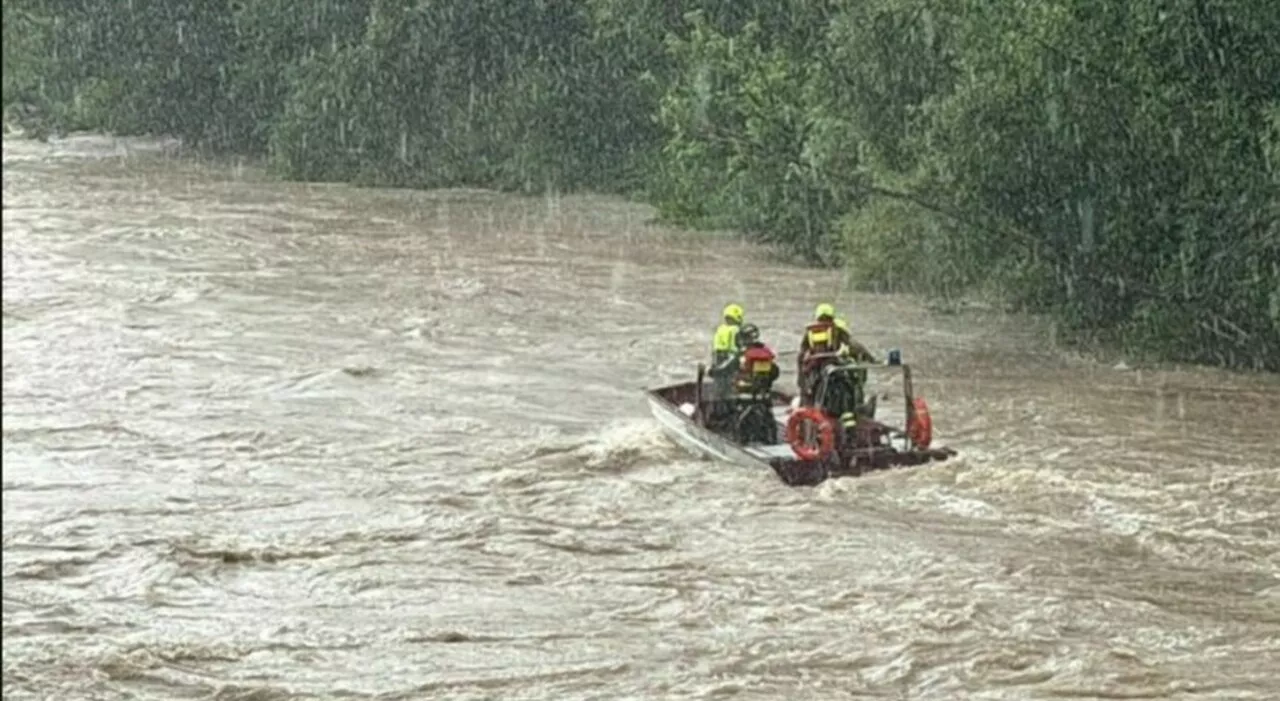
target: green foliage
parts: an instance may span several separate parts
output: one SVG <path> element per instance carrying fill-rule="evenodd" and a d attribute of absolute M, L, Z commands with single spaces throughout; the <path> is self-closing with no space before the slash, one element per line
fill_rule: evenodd
<path fill-rule="evenodd" d="M 38 132 L 86 128 L 175 135 L 205 147 L 264 153 L 285 177 L 421 187 L 476 185 L 531 192 L 585 187 L 644 195 L 669 220 L 740 231 L 810 262 L 847 265 L 859 285 L 953 298 L 974 293 L 998 297 L 1018 308 L 1051 314 L 1078 338 L 1098 338 L 1165 358 L 1280 370 L 1280 51 L 1280 5 L 1246 0 L 1137 0 L 1125 4 L 1098 0 L 744 0 L 735 3 L 659 0 L 439 0 L 428 3 L 403 0 L 129 0 L 13 0 L 4 4 L 4 100 L 6 124 Z"/>
<path fill-rule="evenodd" d="M 52 29 L 51 22 L 48 18 L 33 14 L 22 2 L 8 2 L 3 4 L 3 92 L 6 105 L 15 100 L 35 101 L 42 90 L 43 75 L 48 61 L 48 46 Z"/>
<path fill-rule="evenodd" d="M 866 178 L 839 138 L 831 138 L 840 126 L 837 120 L 824 119 L 825 95 L 814 81 L 819 68 L 804 58 L 805 47 L 787 44 L 766 33 L 761 27 L 782 25 L 782 16 L 797 33 L 821 21 L 822 4 L 798 2 L 774 5 L 774 13 L 745 20 L 735 35 L 726 35 L 700 11 L 687 14 L 688 32 L 669 38 L 669 49 L 679 69 L 659 104 L 659 121 L 668 133 L 652 194 L 662 213 L 674 220 L 738 228 L 765 242 L 785 245 L 809 259 L 833 261 L 839 252 L 833 236 L 835 220 L 858 199 L 857 188 Z"/>
<path fill-rule="evenodd" d="M 992 5 L 974 0 L 965 5 L 956 42 L 960 79 L 951 93 L 936 99 L 920 150 L 923 178 L 969 218 L 994 225 L 974 235 L 1000 239 L 1003 255 L 984 264 L 1023 274 L 1033 260 L 1041 266 L 1035 299 L 1015 299 L 1052 312 L 1073 329 L 1131 342 L 1171 358 L 1280 368 L 1280 329 L 1264 312 L 1267 295 L 1280 285 L 1280 278 L 1262 262 L 1280 260 L 1275 233 L 1275 191 L 1259 136 L 1265 132 L 1264 108 L 1280 96 L 1280 63 L 1266 41 L 1279 28 L 1276 10 L 1241 2 L 1207 8 L 1190 1 L 1170 10 L 1152 3 L 1056 2 Z"/>

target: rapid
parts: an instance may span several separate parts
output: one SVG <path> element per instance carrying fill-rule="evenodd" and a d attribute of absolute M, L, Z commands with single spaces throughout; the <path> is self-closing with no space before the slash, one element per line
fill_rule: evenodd
<path fill-rule="evenodd" d="M 597 195 L 525 198 L 468 190 L 429 192 L 276 182 L 253 164 L 197 161 L 167 142 L 80 136 L 48 144 L 5 138 L 3 185 L 3 685 L 4 699 L 849 699 L 1280 699 L 1280 378 L 1196 368 L 1132 369 L 1054 350 L 1039 321 L 973 310 L 942 314 L 909 297 L 849 293 L 838 273 L 789 267 L 734 239 L 651 225 L 648 207 Z M 832 300 L 869 348 L 901 347 L 933 412 L 937 439 L 961 452 L 949 463 L 791 489 L 773 475 L 693 459 L 663 437 L 647 412 L 640 388 L 691 377 L 724 303 L 738 300 L 775 349 L 792 349 L 815 303 Z"/>

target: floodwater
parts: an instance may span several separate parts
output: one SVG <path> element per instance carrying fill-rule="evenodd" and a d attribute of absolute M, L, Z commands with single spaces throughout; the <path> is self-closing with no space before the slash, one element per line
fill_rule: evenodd
<path fill-rule="evenodd" d="M 648 208 L 604 197 L 518 198 L 477 191 L 425 192 L 279 183 L 244 165 L 188 161 L 166 144 L 81 137 L 53 144 L 5 140 L 3 195 L 3 690 L 5 699 L 847 699 L 1280 698 L 1280 379 L 1199 369 L 1134 371 L 1053 351 L 1036 322 L 973 311 L 933 313 L 910 299 L 847 293 L 837 274 L 785 267 L 745 244 L 650 226 Z M 638 392 L 643 386 L 687 378 L 704 354 L 721 305 L 740 300 L 774 346 L 790 350 L 815 303 L 833 299 L 870 348 L 901 347 L 931 405 L 938 441 L 962 452 L 949 464 L 788 489 L 772 474 L 695 460 L 663 438 Z"/>

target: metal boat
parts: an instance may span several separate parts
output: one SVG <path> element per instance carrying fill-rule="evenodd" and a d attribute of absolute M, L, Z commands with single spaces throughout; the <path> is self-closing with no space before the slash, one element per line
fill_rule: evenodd
<path fill-rule="evenodd" d="M 857 476 L 873 470 L 920 465 L 953 457 L 957 451 L 931 445 L 932 425 L 924 399 L 914 396 L 910 367 L 904 364 L 891 365 L 846 365 L 853 370 L 896 370 L 902 373 L 905 410 L 905 427 L 897 428 L 875 418 L 859 418 L 854 429 L 842 428 L 838 417 L 826 416 L 830 426 L 839 436 L 839 448 L 816 455 L 802 446 L 812 437 L 800 437 L 794 427 L 796 413 L 802 410 L 794 394 L 774 390 L 768 400 L 768 408 L 779 428 L 778 435 L 790 437 L 762 443 L 742 440 L 731 427 L 713 426 L 710 421 L 713 389 L 703 365 L 698 365 L 696 380 L 647 389 L 645 393 L 652 414 L 672 440 L 697 455 L 748 468 L 771 469 L 786 483 L 792 485 L 813 485 L 831 477 Z"/>

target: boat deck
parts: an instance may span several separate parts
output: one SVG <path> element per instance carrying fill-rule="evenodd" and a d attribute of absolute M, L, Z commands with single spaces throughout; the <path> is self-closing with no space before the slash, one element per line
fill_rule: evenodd
<path fill-rule="evenodd" d="M 796 455 L 792 448 L 786 442 L 776 444 L 770 445 L 755 445 L 743 446 L 744 450 L 755 458 L 770 462 L 781 460 L 796 460 Z M 773 415 L 779 426 L 779 437 L 784 433 L 790 410 L 788 406 L 773 406 L 772 411 Z"/>

